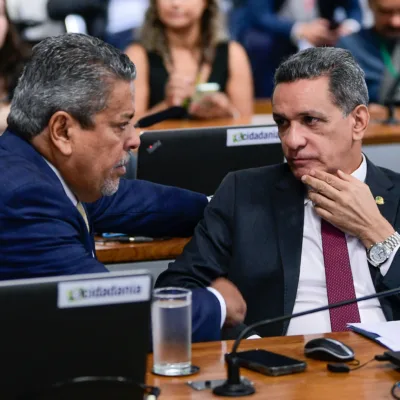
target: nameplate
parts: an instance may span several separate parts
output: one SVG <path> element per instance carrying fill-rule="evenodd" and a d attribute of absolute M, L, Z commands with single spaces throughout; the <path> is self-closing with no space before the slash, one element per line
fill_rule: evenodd
<path fill-rule="evenodd" d="M 78 281 L 60 282 L 58 285 L 58 308 L 68 308 L 94 306 L 113 304 L 129 303 L 145 301 L 149 300 L 151 295 L 151 281 L 150 276 L 132 276 L 132 277 L 86 280 Z"/>
<path fill-rule="evenodd" d="M 267 127 L 243 128 L 235 128 L 227 129 L 227 147 L 255 145 L 281 143 L 278 134 L 278 128 L 275 126 L 269 126 Z"/>

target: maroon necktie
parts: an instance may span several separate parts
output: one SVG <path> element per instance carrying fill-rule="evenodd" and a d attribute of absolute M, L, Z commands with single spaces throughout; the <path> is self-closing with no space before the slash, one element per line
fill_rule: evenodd
<path fill-rule="evenodd" d="M 325 268 L 328 303 L 330 304 L 355 298 L 355 291 L 346 239 L 345 234 L 337 228 L 325 220 L 321 219 L 321 231 L 323 252 Z M 357 303 L 329 310 L 330 314 L 331 328 L 332 332 L 343 331 L 347 330 L 346 323 L 355 323 L 360 322 L 360 317 Z"/>

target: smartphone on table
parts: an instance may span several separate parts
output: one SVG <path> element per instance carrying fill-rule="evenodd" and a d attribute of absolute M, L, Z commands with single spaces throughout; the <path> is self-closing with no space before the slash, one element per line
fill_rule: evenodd
<path fill-rule="evenodd" d="M 256 371 L 266 375 L 276 376 L 305 371 L 307 365 L 305 361 L 295 359 L 261 349 L 254 350 L 238 352 L 237 355 L 241 367 Z"/>

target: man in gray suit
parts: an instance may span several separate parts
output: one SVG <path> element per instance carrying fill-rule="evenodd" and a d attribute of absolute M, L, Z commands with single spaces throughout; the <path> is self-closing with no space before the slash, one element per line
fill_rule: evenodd
<path fill-rule="evenodd" d="M 363 72 L 349 51 L 332 48 L 313 48 L 295 54 L 281 64 L 276 73 L 273 100 L 273 115 L 279 129 L 279 134 L 287 163 L 279 165 L 235 172 L 226 177 L 205 212 L 204 218 L 197 227 L 193 238 L 182 254 L 158 279 L 157 286 L 207 287 L 215 278 L 224 277 L 230 279 L 240 290 L 247 304 L 246 324 L 312 308 L 400 286 L 400 235 L 396 232 L 400 227 L 400 175 L 372 164 L 361 152 L 362 140 L 369 122 L 368 93 Z M 271 325 L 259 329 L 258 334 L 264 336 L 316 333 L 345 330 L 350 322 L 368 322 L 400 319 L 400 297 L 370 301 L 290 320 L 286 323 Z"/>

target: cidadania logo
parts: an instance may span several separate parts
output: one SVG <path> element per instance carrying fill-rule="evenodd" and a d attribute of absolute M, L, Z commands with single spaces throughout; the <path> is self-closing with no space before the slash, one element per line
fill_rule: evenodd
<path fill-rule="evenodd" d="M 108 287 L 102 287 L 100 286 L 86 289 L 77 287 L 77 288 L 72 289 L 67 292 L 68 301 L 73 302 L 86 299 L 99 298 L 103 297 L 126 296 L 135 295 L 141 293 L 141 286 L 137 285 L 125 286 L 114 286 Z"/>

